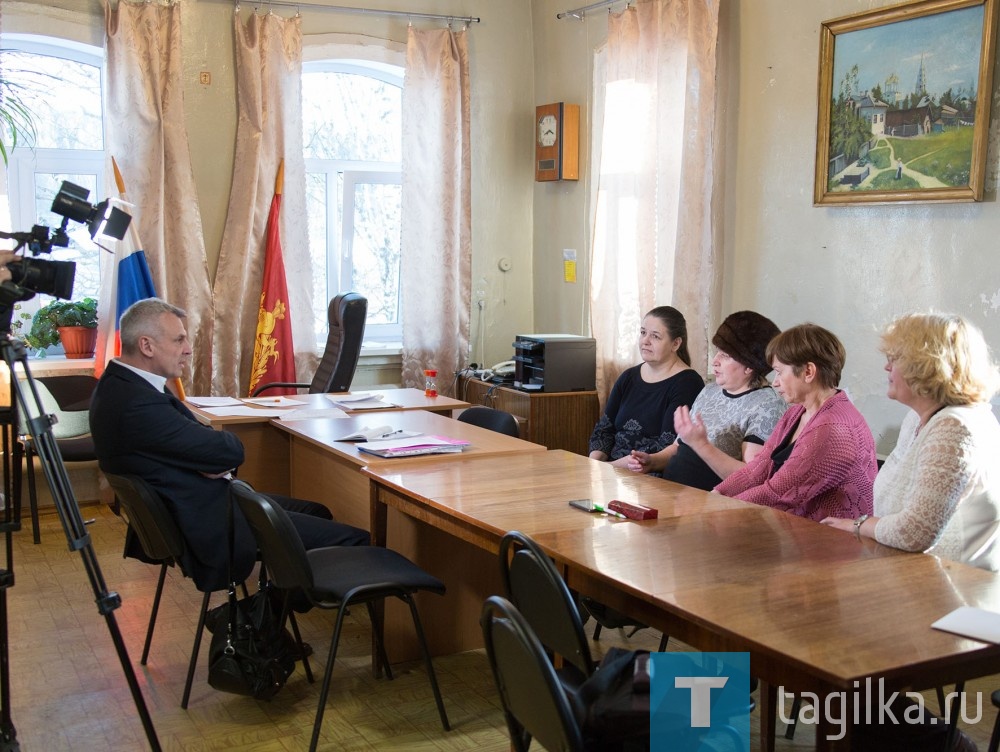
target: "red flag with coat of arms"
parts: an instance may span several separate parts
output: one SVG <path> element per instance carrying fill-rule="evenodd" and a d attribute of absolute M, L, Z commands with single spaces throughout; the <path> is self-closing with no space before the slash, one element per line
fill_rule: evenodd
<path fill-rule="evenodd" d="M 273 382 L 296 382 L 292 332 L 286 280 L 281 248 L 279 226 L 284 164 L 282 159 L 275 183 L 275 193 L 273 197 L 267 222 L 264 273 L 258 315 L 255 344 L 248 390 L 250 395 L 257 386 Z M 266 391 L 267 396 L 297 393 L 294 388 L 275 388 Z"/>

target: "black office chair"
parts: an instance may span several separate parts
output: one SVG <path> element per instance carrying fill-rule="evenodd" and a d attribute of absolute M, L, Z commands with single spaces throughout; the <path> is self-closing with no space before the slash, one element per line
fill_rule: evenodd
<path fill-rule="evenodd" d="M 595 666 L 581 619 L 572 594 L 552 561 L 531 538 L 518 531 L 510 531 L 501 538 L 499 549 L 501 576 L 506 596 L 520 612 L 546 650 L 561 657 L 566 664 L 556 673 L 568 688 L 576 687 L 594 673 Z"/>
<path fill-rule="evenodd" d="M 51 429 L 63 462 L 93 462 L 97 460 L 96 451 L 89 429 L 89 410 L 91 398 L 97 384 L 97 379 L 89 375 L 71 375 L 54 377 L 38 377 L 34 379 L 45 412 L 56 416 L 57 421 Z M 13 472 L 12 491 L 16 513 L 20 516 L 23 482 L 22 461 L 26 464 L 30 511 L 34 544 L 40 543 L 37 494 L 34 467 L 35 447 L 24 418 L 19 416 L 18 437 L 13 446 L 12 468 Z M 32 398 L 26 384 L 25 397 L 31 402 Z"/>
<path fill-rule="evenodd" d="M 148 558 L 162 563 L 147 630 L 140 664 L 146 665 L 163 588 L 168 567 L 176 564 L 187 577 L 181 564 L 181 558 L 185 550 L 184 539 L 173 517 L 157 492 L 138 476 L 122 476 L 104 473 L 114 492 L 124 514 Z M 181 705 L 182 710 L 187 708 L 208 607 L 212 591 L 202 591 L 203 595 Z"/>
<path fill-rule="evenodd" d="M 1000 712 L 998 713 L 994 725 L 987 752 L 998 752 L 998 747 L 1000 747 Z M 1000 688 L 991 694 L 991 701 L 995 708 L 1000 709 Z"/>
<path fill-rule="evenodd" d="M 250 396 L 256 396 L 268 389 L 281 387 L 290 388 L 307 388 L 310 394 L 349 391 L 357 366 L 363 341 L 367 312 L 367 298 L 355 292 L 345 292 L 333 297 L 328 308 L 328 336 L 325 349 L 311 383 L 275 382 L 257 386 Z"/>
<path fill-rule="evenodd" d="M 318 742 L 344 617 L 351 603 L 365 603 L 368 609 L 381 661 L 390 680 L 392 675 L 381 638 L 381 631 L 373 604 L 390 596 L 397 597 L 409 606 L 442 726 L 446 731 L 450 729 L 413 595 L 420 590 L 443 594 L 445 585 L 396 552 L 377 546 L 345 546 L 306 550 L 285 511 L 242 481 L 233 481 L 230 491 L 250 525 L 273 584 L 286 591 L 284 614 L 289 613 L 289 597 L 292 591 L 300 589 L 311 603 L 319 608 L 336 609 L 337 613 L 310 745 L 310 752 L 315 750 Z"/>
<path fill-rule="evenodd" d="M 457 419 L 462 422 L 474 425 L 519 439 L 519 429 L 517 421 L 510 413 L 487 407 L 474 406 L 466 409 L 460 413 Z"/>
<path fill-rule="evenodd" d="M 574 706 L 540 642 L 524 617 L 508 600 L 499 596 L 492 596 L 485 601 L 480 620 L 488 659 L 501 700 L 512 746 L 516 752 L 527 752 L 533 738 L 545 749 L 581 752 L 585 749 L 581 714 Z"/>

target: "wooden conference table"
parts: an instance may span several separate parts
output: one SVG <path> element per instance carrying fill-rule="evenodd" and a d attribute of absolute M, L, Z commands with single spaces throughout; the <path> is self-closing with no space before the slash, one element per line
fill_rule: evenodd
<path fill-rule="evenodd" d="M 371 531 L 370 481 L 361 473 L 364 468 L 417 468 L 456 464 L 469 465 L 492 457 L 513 465 L 515 458 L 527 454 L 545 454 L 547 448 L 436 414 L 422 411 L 408 411 L 330 420 L 275 421 L 273 425 L 288 437 L 292 496 L 323 502 L 339 521 Z M 439 655 L 480 646 L 482 641 L 477 621 L 456 620 L 453 615 L 481 608 L 482 592 L 497 592 L 500 584 L 496 559 L 481 548 L 455 545 L 456 541 L 447 533 L 435 530 L 408 517 L 395 524 L 393 548 L 413 560 L 419 560 L 447 585 L 445 597 L 419 593 L 417 598 L 430 649 Z M 470 446 L 460 453 L 385 459 L 359 451 L 355 443 L 336 440 L 366 426 L 377 426 L 384 423 L 394 428 L 470 441 Z M 418 658 L 420 654 L 414 636 L 410 614 L 402 604 L 391 598 L 385 609 L 386 646 L 392 662 Z"/>
<path fill-rule="evenodd" d="M 199 421 L 214 428 L 227 430 L 237 435 L 244 445 L 245 460 L 238 473 L 239 477 L 258 489 L 288 495 L 290 491 L 289 476 L 289 444 L 287 435 L 271 427 L 273 415 L 263 408 L 259 416 L 217 416 L 205 409 L 186 403 Z M 359 390 L 381 395 L 386 408 L 375 410 L 344 410 L 348 415 L 419 410 L 450 415 L 452 411 L 470 407 L 469 403 L 443 396 L 427 397 L 422 390 L 410 388 Z M 301 407 L 288 409 L 315 409 L 332 406 L 326 394 L 300 394 L 291 398 L 301 403 Z"/>
<path fill-rule="evenodd" d="M 1000 672 L 1000 647 L 934 630 L 929 624 L 962 604 L 1000 611 L 1000 579 L 994 574 L 927 555 L 903 553 L 791 515 L 623 471 L 566 452 L 520 455 L 515 461 L 491 459 L 426 467 L 369 467 L 363 472 L 371 478 L 375 542 L 394 546 L 398 518 L 410 516 L 494 555 L 503 533 L 514 528 L 531 535 L 558 562 L 572 588 L 628 613 L 700 650 L 750 652 L 752 672 L 764 682 L 760 710 L 763 749 L 773 749 L 775 688 L 826 694 L 852 690 L 867 677 L 884 678 L 887 694 L 898 689 L 924 689 Z M 615 497 L 659 508 L 660 519 L 640 522 L 584 513 L 567 505 L 568 499 L 587 498 L 606 503 Z M 848 740 L 827 740 L 840 729 L 819 725 L 817 749 L 845 749 Z"/>

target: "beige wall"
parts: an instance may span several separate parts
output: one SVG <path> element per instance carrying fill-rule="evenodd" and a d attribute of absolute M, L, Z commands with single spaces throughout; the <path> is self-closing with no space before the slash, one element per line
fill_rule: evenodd
<path fill-rule="evenodd" d="M 819 0 L 791 3 L 786 0 L 721 0 L 720 63 L 720 122 L 725 144 L 722 197 L 727 208 L 724 230 L 725 285 L 721 311 L 752 308 L 771 316 L 782 328 L 809 320 L 829 328 L 843 339 L 849 355 L 842 381 L 870 424 L 881 452 L 892 448 L 904 409 L 885 397 L 884 359 L 877 351 L 877 331 L 894 317 L 909 310 L 935 309 L 963 313 L 983 328 L 992 346 L 1000 353 L 1000 255 L 995 251 L 1000 233 L 1000 210 L 996 202 L 998 143 L 996 122 L 991 125 L 986 199 L 978 204 L 821 208 L 812 206 L 816 128 L 819 27 L 822 21 L 895 3 L 866 0 Z M 571 330 L 586 298 L 584 289 L 564 291 L 547 257 L 566 242 L 589 244 L 586 198 L 582 186 L 535 186 L 536 325 Z M 601 42 L 606 14 L 594 12 L 585 23 L 555 20 L 555 12 L 582 5 L 553 0 L 535 0 L 536 87 L 540 102 L 575 96 L 585 103 L 589 50 Z"/>
<path fill-rule="evenodd" d="M 471 25 L 469 36 L 472 98 L 473 244 L 473 277 L 472 360 L 490 363 L 511 358 L 514 335 L 533 331 L 532 235 L 533 61 L 530 0 L 499 0 L 491 2 L 464 0 L 363 0 L 353 6 L 481 17 L 481 23 Z M 210 268 L 214 274 L 228 206 L 234 148 L 236 111 L 232 39 L 233 3 L 221 0 L 183 0 L 182 31 L 187 125 Z M 103 5 L 100 0 L 36 0 L 30 4 L 5 0 L 3 22 L 5 32 L 51 33 L 101 46 L 104 38 Z M 302 6 L 302 30 L 305 35 L 339 32 L 372 36 L 405 44 L 408 20 L 404 17 L 336 13 Z M 501 256 L 511 260 L 511 271 L 502 273 L 497 264 Z M 200 71 L 212 73 L 211 86 L 199 84 Z M 344 5 L 334 0 L 310 0 L 311 4 Z M 432 28 L 435 22 L 413 19 L 420 28 Z M 281 7 L 275 11 L 291 16 L 295 9 Z"/>
<path fill-rule="evenodd" d="M 822 208 L 812 206 L 817 101 L 818 33 L 822 21 L 890 4 L 857 0 L 822 0 L 792 4 L 779 0 L 744 0 L 723 3 L 739 44 L 738 84 L 729 103 L 738 116 L 737 146 L 727 165 L 726 180 L 734 182 L 735 204 L 726 227 L 727 308 L 754 307 L 772 316 L 781 327 L 809 320 L 830 328 L 844 340 L 849 357 L 842 381 L 869 422 L 881 452 L 893 446 L 903 408 L 885 397 L 884 359 L 877 351 L 877 331 L 895 316 L 911 310 L 936 309 L 964 314 L 981 326 L 995 350 L 1000 351 L 1000 256 L 995 252 L 1000 230 L 1000 210 L 996 202 L 997 162 L 997 123 L 992 123 L 987 168 L 987 197 L 979 204 Z"/>
<path fill-rule="evenodd" d="M 978 204 L 829 208 L 812 207 L 819 25 L 825 20 L 888 4 L 871 0 L 721 0 L 720 79 L 720 122 L 725 144 L 722 197 L 727 208 L 723 237 L 726 282 L 721 310 L 756 308 L 784 327 L 808 320 L 827 326 L 844 339 L 849 355 L 843 382 L 870 422 L 881 452 L 891 448 L 903 409 L 886 399 L 883 360 L 876 350 L 878 328 L 906 310 L 934 308 L 964 313 L 984 328 L 991 343 L 1000 351 L 1000 255 L 993 250 L 1000 233 L 1000 213 L 996 201 L 998 129 L 991 127 L 986 200 Z M 423 0 L 364 0 L 369 7 L 478 15 L 483 21 L 471 29 L 473 101 L 473 291 L 483 295 L 484 357 L 480 357 L 479 314 L 473 302 L 473 359 L 491 362 L 510 357 L 513 335 L 530 331 L 586 333 L 589 226 L 590 83 L 592 50 L 605 39 L 606 13 L 594 12 L 584 21 L 556 20 L 556 13 L 585 4 L 556 0 Z M 207 242 L 213 270 L 228 199 L 234 129 L 230 4 L 214 0 L 184 0 L 184 35 L 189 127 Z M 556 100 L 582 104 L 581 181 L 537 184 L 532 177 L 534 105 Z M 303 10 L 305 33 L 344 31 L 405 40 L 406 20 Z M 83 8 L 99 30 L 102 19 L 99 0 L 38 0 L 29 14 L 38 19 L 41 5 Z M 576 248 L 580 261 L 577 283 L 562 281 L 562 250 Z M 10 31 L 41 23 L 23 21 L 6 2 L 3 29 Z M 198 85 L 197 73 L 207 68 L 213 75 L 212 87 Z M 503 274 L 496 265 L 501 256 L 512 260 L 512 271 Z"/>

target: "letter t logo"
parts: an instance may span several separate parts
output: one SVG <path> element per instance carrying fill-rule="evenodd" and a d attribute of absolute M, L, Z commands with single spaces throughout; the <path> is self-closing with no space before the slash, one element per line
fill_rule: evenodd
<path fill-rule="evenodd" d="M 711 689 L 725 687 L 729 677 L 677 676 L 675 680 L 675 688 L 686 688 L 691 690 L 691 728 L 705 728 L 711 726 Z"/>

